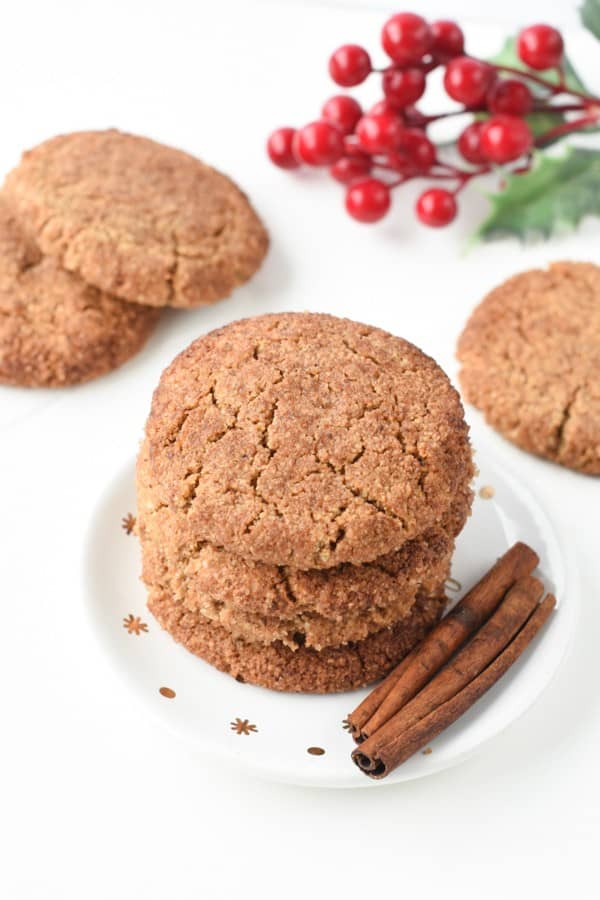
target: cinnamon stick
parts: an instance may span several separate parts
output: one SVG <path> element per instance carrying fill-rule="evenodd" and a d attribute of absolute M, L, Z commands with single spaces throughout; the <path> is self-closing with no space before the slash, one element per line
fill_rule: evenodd
<path fill-rule="evenodd" d="M 505 649 L 533 612 L 544 592 L 543 583 L 530 575 L 515 583 L 492 616 L 460 651 L 450 661 L 420 692 L 362 744 L 361 751 L 365 756 L 378 759 L 381 748 L 454 696 L 477 676 Z"/>
<path fill-rule="evenodd" d="M 527 545 L 519 541 L 505 553 L 488 572 L 441 621 L 424 640 L 348 717 L 350 732 L 357 742 L 365 740 L 379 729 L 413 697 L 450 658 L 463 643 L 475 632 L 497 607 L 506 592 L 519 578 L 530 574 L 539 563 L 539 556 Z"/>
<path fill-rule="evenodd" d="M 366 744 L 356 748 L 352 755 L 354 762 L 366 774 L 375 779 L 381 779 L 420 749 L 426 745 L 454 722 L 500 679 L 523 652 L 537 634 L 552 612 L 556 602 L 553 595 L 548 594 L 506 648 L 476 677 L 454 696 L 404 730 L 401 730 L 378 749 L 377 755 L 371 755 L 364 752 Z"/>

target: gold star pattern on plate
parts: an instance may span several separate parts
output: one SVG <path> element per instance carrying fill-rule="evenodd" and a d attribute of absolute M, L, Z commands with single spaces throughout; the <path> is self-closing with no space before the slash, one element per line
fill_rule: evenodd
<path fill-rule="evenodd" d="M 123 627 L 127 630 L 129 634 L 134 634 L 139 636 L 142 632 L 148 632 L 148 627 L 145 622 L 141 621 L 140 617 L 130 614 L 123 619 Z"/>
<path fill-rule="evenodd" d="M 121 526 L 127 535 L 129 535 L 132 533 L 136 523 L 136 518 L 131 513 L 127 513 L 121 520 Z"/>
<path fill-rule="evenodd" d="M 238 717 L 229 724 L 232 731 L 239 735 L 248 735 L 252 732 L 257 733 L 258 729 L 256 725 L 250 723 L 248 719 L 243 720 Z"/>

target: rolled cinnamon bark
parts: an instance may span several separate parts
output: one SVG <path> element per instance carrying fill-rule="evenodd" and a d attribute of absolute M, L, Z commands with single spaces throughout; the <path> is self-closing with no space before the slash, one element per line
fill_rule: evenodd
<path fill-rule="evenodd" d="M 427 744 L 454 722 L 500 679 L 531 642 L 553 611 L 556 602 L 553 595 L 548 594 L 506 648 L 476 677 L 465 686 L 462 690 L 407 728 L 400 730 L 377 750 L 377 755 L 364 752 L 367 748 L 367 742 L 352 753 L 353 760 L 364 773 L 375 779 L 381 779 Z"/>
<path fill-rule="evenodd" d="M 471 639 L 429 683 L 409 702 L 361 745 L 362 756 L 379 759 L 381 749 L 455 695 L 485 669 L 507 646 L 533 612 L 544 592 L 543 583 L 530 575 L 516 582 L 492 616 Z"/>
<path fill-rule="evenodd" d="M 488 572 L 441 621 L 425 639 L 348 717 L 350 732 L 357 742 L 365 740 L 379 729 L 408 702 L 414 697 L 417 693 L 494 611 L 509 588 L 520 578 L 530 574 L 539 563 L 539 556 L 527 545 L 519 541 L 505 553 Z"/>

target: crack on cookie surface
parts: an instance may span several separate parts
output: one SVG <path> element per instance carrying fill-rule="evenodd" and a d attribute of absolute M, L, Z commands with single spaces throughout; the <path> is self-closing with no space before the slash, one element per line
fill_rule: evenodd
<path fill-rule="evenodd" d="M 337 567 L 306 572 L 241 560 L 221 548 L 196 539 L 177 509 L 161 506 L 144 445 L 138 465 L 138 530 L 143 550 L 143 578 L 150 592 L 163 591 L 188 610 L 197 610 L 242 638 L 269 643 L 276 637 L 286 643 L 292 633 L 303 633 L 307 645 L 320 648 L 366 637 L 371 632 L 407 615 L 416 598 L 422 593 L 443 592 L 442 585 L 448 574 L 455 535 L 461 528 L 468 514 L 470 497 L 460 498 L 440 525 L 403 546 L 401 550 L 366 565 L 356 567 L 346 563 Z"/>
<path fill-rule="evenodd" d="M 164 484 L 165 496 L 185 510 L 204 537 L 246 557 L 307 568 L 368 561 L 395 548 L 436 520 L 460 484 L 470 482 L 472 470 L 467 434 L 458 397 L 439 368 L 412 345 L 377 330 L 327 316 L 287 314 L 234 323 L 197 341 L 167 369 L 156 392 L 147 429 L 151 459 Z M 356 332 L 357 341 L 372 341 L 373 348 L 357 346 L 346 335 Z"/>
<path fill-rule="evenodd" d="M 175 608 L 166 594 L 158 592 L 150 597 L 149 608 L 165 630 L 190 651 L 220 669 L 248 682 L 277 690 L 295 692 L 327 693 L 354 689 L 370 683 L 382 677 L 407 654 L 438 621 L 444 609 L 445 600 L 441 598 L 423 598 L 416 603 L 410 616 L 406 621 L 375 633 L 363 640 L 317 652 L 311 647 L 299 646 L 294 650 L 277 641 L 267 645 L 259 645 L 232 636 L 222 627 L 211 622 L 201 615 Z"/>
<path fill-rule="evenodd" d="M 23 155 L 20 165 L 7 176 L 5 191 L 23 219 L 30 222 L 44 253 L 57 257 L 66 268 L 81 275 L 86 281 L 129 301 L 154 305 L 188 306 L 209 304 L 224 297 L 253 274 L 261 263 L 268 246 L 268 235 L 244 194 L 230 179 L 187 154 L 144 138 L 112 130 L 74 133 L 53 138 Z"/>
<path fill-rule="evenodd" d="M 158 320 L 159 310 L 127 303 L 86 284 L 77 276 L 62 269 L 55 260 L 45 257 L 17 220 L 10 205 L 3 199 L 0 205 L 0 382 L 33 387 L 56 387 L 84 382 L 112 370 L 135 354 L 144 344 Z"/>
<path fill-rule="evenodd" d="M 548 270 L 534 270 L 515 276 L 491 292 L 474 311 L 459 340 L 457 355 L 462 364 L 460 379 L 466 398 L 482 410 L 488 422 L 522 448 L 588 474 L 600 474 L 600 269 L 591 263 L 553 263 Z"/>

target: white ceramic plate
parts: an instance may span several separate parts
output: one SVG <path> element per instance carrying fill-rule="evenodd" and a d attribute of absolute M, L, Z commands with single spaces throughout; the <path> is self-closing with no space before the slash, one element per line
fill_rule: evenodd
<path fill-rule="evenodd" d="M 461 761 L 523 713 L 547 685 L 563 657 L 574 628 L 577 590 L 566 591 L 567 569 L 551 525 L 527 489 L 480 451 L 477 458 L 479 468 L 473 514 L 458 541 L 452 572 L 453 579 L 466 588 L 472 585 L 515 540 L 523 540 L 535 547 L 541 558 L 540 570 L 546 586 L 559 598 L 556 613 L 522 658 L 500 682 L 462 718 L 431 744 L 431 753 L 418 753 L 382 782 L 373 781 L 360 773 L 349 758 L 354 744 L 342 726 L 345 717 L 367 691 L 325 696 L 281 694 L 234 681 L 186 651 L 161 630 L 145 608 L 145 591 L 139 580 L 140 560 L 138 542 L 122 528 L 122 518 L 135 510 L 134 475 L 132 463 L 109 485 L 94 512 L 87 543 L 85 563 L 87 597 L 92 626 L 122 678 L 146 706 L 171 730 L 195 747 L 232 760 L 255 773 L 277 781 L 328 787 L 364 787 L 411 780 L 444 769 Z M 462 589 L 450 582 L 449 596 L 461 597 Z"/>

